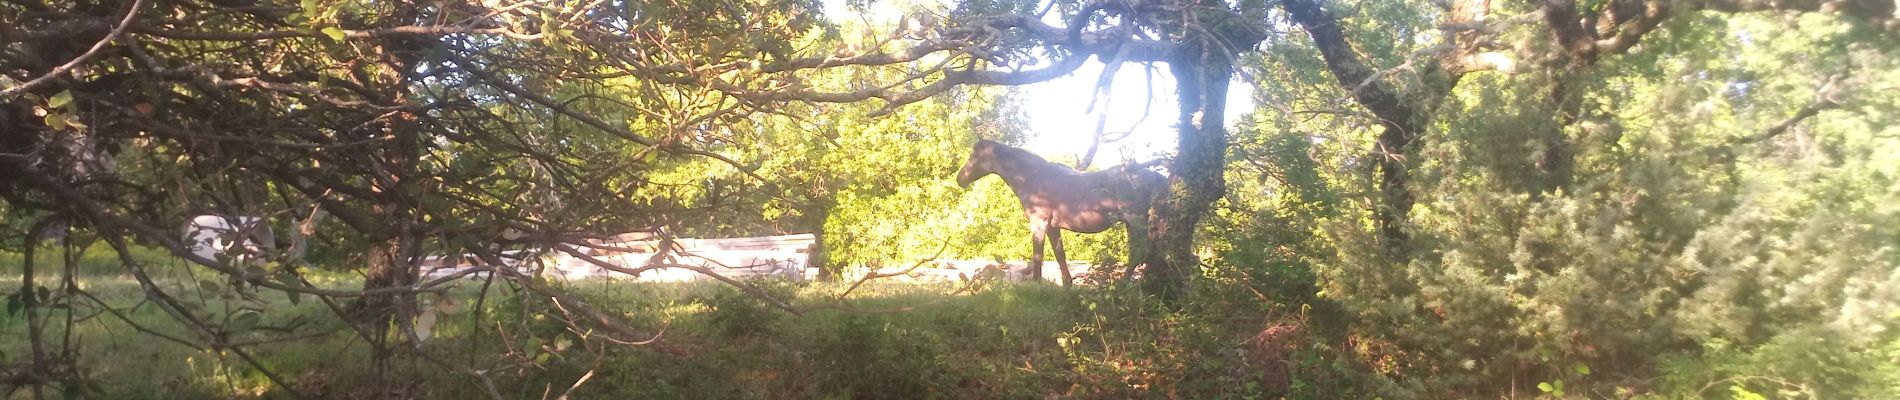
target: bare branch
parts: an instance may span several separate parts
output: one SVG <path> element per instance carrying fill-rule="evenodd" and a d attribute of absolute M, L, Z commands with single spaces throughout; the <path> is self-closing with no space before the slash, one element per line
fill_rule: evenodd
<path fill-rule="evenodd" d="M 342 30 L 343 37 L 351 39 L 373 39 L 404 35 L 444 36 L 459 35 L 502 36 L 518 40 L 538 40 L 544 36 L 539 33 L 531 34 L 512 31 L 504 28 L 434 25 L 425 26 L 404 26 L 364 30 Z M 172 39 L 200 41 L 230 41 L 235 42 L 272 40 L 298 38 L 316 38 L 327 37 L 322 32 L 306 30 L 282 30 L 251 32 L 221 32 L 179 31 L 147 26 L 134 26 L 131 31 L 141 34 Z"/>
<path fill-rule="evenodd" d="M 592 115 L 580 112 L 514 84 L 482 69 L 462 56 L 451 53 L 448 57 L 463 69 L 491 86 L 498 88 L 579 121 L 586 125 L 645 146 L 660 146 L 659 142 L 653 139 L 635 134 L 623 128 L 609 124 Z M 662 148 L 670 153 L 699 156 L 713 159 L 729 165 L 750 177 L 761 182 L 769 181 L 741 163 L 723 155 L 701 150 L 668 146 Z"/>
<path fill-rule="evenodd" d="M 735 90 L 730 93 L 762 101 L 806 101 L 828 103 L 851 103 L 875 98 L 887 101 L 886 110 L 924 100 L 960 85 L 968 84 L 987 85 L 1020 85 L 1045 81 L 1067 75 L 1080 68 L 1086 59 L 1086 55 L 1072 55 L 1058 59 L 1054 65 L 1045 68 L 1021 71 L 963 70 L 946 70 L 940 79 L 915 90 L 903 91 L 884 88 L 872 88 L 851 92 L 840 92 L 785 91 L 770 93 L 749 94 Z"/>
<path fill-rule="evenodd" d="M 867 282 L 876 279 L 907 275 L 930 262 L 934 261 L 940 257 L 948 248 L 949 241 L 946 239 L 935 253 L 931 257 L 924 259 L 918 261 L 908 268 L 900 272 L 892 273 L 883 273 L 875 271 L 871 271 L 864 276 L 857 280 L 844 291 L 837 295 L 837 299 L 841 301 L 851 293 Z"/>
<path fill-rule="evenodd" d="M 586 254 L 577 250 L 573 245 L 590 246 L 598 246 L 588 243 L 562 243 L 555 246 L 557 250 L 601 268 L 611 271 L 618 272 L 632 276 L 636 276 L 644 271 L 661 268 L 678 268 L 690 270 L 734 286 L 754 296 L 767 301 L 782 310 L 797 315 L 802 315 L 803 311 L 796 308 L 784 300 L 772 295 L 753 285 L 725 276 L 705 267 L 674 263 L 650 263 L 644 266 L 636 268 L 627 268 Z M 656 259 L 665 253 L 655 254 Z M 677 249 L 670 249 L 664 251 L 677 251 Z M 674 246 L 661 246 L 665 248 Z"/>
<path fill-rule="evenodd" d="M 97 42 L 85 52 L 66 63 L 56 67 L 38 77 L 17 86 L 0 91 L 0 99 L 7 99 L 44 84 L 59 76 L 63 75 L 74 68 L 89 61 L 98 55 L 100 51 L 123 34 L 131 24 L 145 0 L 134 0 L 122 20 L 108 35 Z"/>
<path fill-rule="evenodd" d="M 1757 134 L 1732 139 L 1731 144 L 1737 145 L 1754 143 L 1772 139 L 1785 133 L 1795 126 L 1823 111 L 1841 108 L 1845 104 L 1834 98 L 1840 89 L 1841 82 L 1845 79 L 1843 75 L 1833 75 L 1817 91 L 1813 102 L 1801 108 L 1789 117 Z"/>
<path fill-rule="evenodd" d="M 114 216 L 91 198 L 80 193 L 66 184 L 57 182 L 51 178 L 31 171 L 30 167 L 21 165 L 15 167 L 26 180 L 69 204 L 93 223 L 104 229 L 127 229 L 145 240 L 156 243 L 170 251 L 173 255 L 217 271 L 223 274 L 241 279 L 248 284 L 283 291 L 334 297 L 356 297 L 389 294 L 432 292 L 444 290 L 440 287 L 397 287 L 356 291 L 325 289 L 306 286 L 290 286 L 248 273 L 216 260 L 209 259 L 192 252 L 175 238 L 138 220 Z"/>

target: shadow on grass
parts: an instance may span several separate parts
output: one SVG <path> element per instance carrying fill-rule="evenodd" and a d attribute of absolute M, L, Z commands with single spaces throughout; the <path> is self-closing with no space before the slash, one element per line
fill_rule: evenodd
<path fill-rule="evenodd" d="M 959 294 L 951 285 L 873 283 L 838 301 L 843 284 L 762 283 L 767 290 L 801 308 L 842 305 L 793 315 L 731 287 L 715 283 L 573 282 L 561 284 L 601 309 L 620 315 L 632 325 L 665 332 L 661 340 L 676 352 L 655 352 L 643 346 L 609 343 L 582 326 L 567 326 L 553 302 L 495 283 L 484 298 L 473 279 L 442 296 L 424 295 L 422 301 L 435 316 L 421 349 L 442 360 L 486 372 L 506 398 L 553 398 L 571 389 L 573 398 L 1084 398 L 1223 397 L 1283 393 L 1283 388 L 1263 381 L 1270 363 L 1249 359 L 1248 345 L 1263 329 L 1258 320 L 1185 315 L 1155 306 L 1139 295 L 1098 288 L 1067 289 L 1045 284 L 998 284 Z M 301 393 L 320 398 L 355 398 L 383 394 L 422 398 L 478 398 L 486 395 L 467 377 L 414 357 L 406 357 L 378 376 L 368 372 L 368 348 L 331 311 L 312 299 L 293 304 L 281 293 L 260 293 L 254 298 L 193 288 L 186 273 L 160 283 L 192 300 L 208 320 L 223 321 L 248 309 L 262 316 L 252 329 L 232 334 L 230 341 L 271 341 L 249 348 L 264 365 L 292 381 Z M 280 398 L 289 396 L 227 352 L 203 350 L 156 340 L 113 318 L 94 316 L 73 326 L 82 361 L 111 398 Z M 182 338 L 191 336 L 160 309 L 140 302 L 142 294 L 130 278 L 88 277 L 81 285 L 122 310 L 136 324 Z M 26 329 L 16 318 L 0 322 L 0 334 L 17 336 Z M 25 341 L 9 340 L 0 351 L 22 355 Z M 325 283 L 347 288 L 347 278 Z"/>

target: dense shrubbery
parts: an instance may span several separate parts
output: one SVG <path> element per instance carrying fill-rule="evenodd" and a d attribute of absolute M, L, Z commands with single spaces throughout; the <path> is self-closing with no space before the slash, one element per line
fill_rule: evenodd
<path fill-rule="evenodd" d="M 1891 54 L 1847 37 L 1858 33 L 1827 17 L 1686 16 L 1648 41 L 1644 52 L 1605 66 L 1590 83 L 1585 120 L 1565 131 L 1578 161 L 1573 181 L 1552 193 L 1537 162 L 1551 149 L 1524 134 L 1552 123 L 1541 76 L 1488 76 L 1466 82 L 1440 113 L 1441 135 L 1424 138 L 1406 252 L 1392 253 L 1372 222 L 1372 210 L 1355 204 L 1336 206 L 1328 198 L 1368 198 L 1372 187 L 1358 160 L 1328 150 L 1352 148 L 1367 139 L 1299 133 L 1310 122 L 1262 117 L 1240 148 L 1254 163 L 1232 167 L 1261 180 L 1228 197 L 1235 210 L 1221 234 L 1226 257 L 1250 274 L 1315 275 L 1321 303 L 1338 302 L 1363 365 L 1414 395 L 1467 395 L 1564 388 L 1570 396 L 1621 396 L 1643 393 L 1690 397 L 1762 394 L 1772 397 L 1879 398 L 1899 396 L 1900 354 L 1894 354 L 1900 307 L 1900 218 L 1900 160 L 1892 96 L 1896 65 Z M 1852 68 L 1858 97 L 1840 112 L 1772 137 L 1756 137 L 1794 109 L 1815 101 L 1818 72 Z M 1322 178 L 1308 178 L 1313 164 Z"/>
<path fill-rule="evenodd" d="M 691 355 L 672 355 L 631 348 L 612 349 L 604 367 L 616 380 L 585 385 L 580 393 L 586 396 L 688 396 L 698 398 L 1038 398 L 1057 392 L 1076 398 L 1158 398 L 1172 395 L 1199 398 L 1331 397 L 1339 393 L 1375 393 L 1355 387 L 1357 372 L 1333 349 L 1306 337 L 1302 322 L 1276 307 L 1242 291 L 1207 291 L 1194 297 L 1181 312 L 1129 290 L 1071 291 L 1047 285 L 997 285 L 967 296 L 944 299 L 935 294 L 939 287 L 873 284 L 863 299 L 847 303 L 861 312 L 817 311 L 790 317 L 730 288 L 710 285 L 643 285 L 631 292 L 599 285 L 579 288 L 601 303 L 631 315 L 667 314 L 657 322 L 670 326 L 671 343 Z M 572 353 L 513 383 L 539 387 L 537 382 L 573 382 L 593 361 L 584 354 Z M 816 285 L 798 290 L 793 298 L 805 305 L 824 303 L 837 285 Z M 914 306 L 903 313 L 876 312 Z"/>

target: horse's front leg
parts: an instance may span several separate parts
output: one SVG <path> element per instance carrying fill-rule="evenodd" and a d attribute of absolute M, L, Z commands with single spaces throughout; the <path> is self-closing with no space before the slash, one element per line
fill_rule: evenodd
<path fill-rule="evenodd" d="M 1121 281 L 1122 283 L 1132 282 L 1137 267 L 1146 263 L 1151 255 L 1153 248 L 1150 243 L 1149 229 L 1152 225 L 1149 220 L 1147 210 L 1135 210 L 1124 214 L 1124 222 L 1127 232 L 1127 243 L 1129 254 Z"/>
<path fill-rule="evenodd" d="M 1030 222 L 1031 227 L 1032 249 L 1032 253 L 1028 273 L 1030 277 L 1037 281 L 1042 281 L 1042 276 L 1041 270 L 1044 254 L 1044 243 L 1047 236 L 1047 227 L 1050 225 L 1045 221 L 1032 219 Z"/>
<path fill-rule="evenodd" d="M 1066 259 L 1065 251 L 1060 232 L 1062 229 L 1051 225 L 1047 230 L 1048 239 L 1059 267 L 1063 286 L 1068 287 L 1071 285 L 1072 277 L 1070 269 Z"/>

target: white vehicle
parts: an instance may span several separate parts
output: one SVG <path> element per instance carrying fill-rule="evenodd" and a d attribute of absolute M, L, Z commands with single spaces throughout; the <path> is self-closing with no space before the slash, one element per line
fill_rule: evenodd
<path fill-rule="evenodd" d="M 232 260 L 234 265 L 261 265 L 266 257 L 275 248 L 275 237 L 271 229 L 262 218 L 242 216 L 199 215 L 192 218 L 184 228 L 183 238 L 190 251 L 197 256 L 215 260 L 222 255 Z"/>

